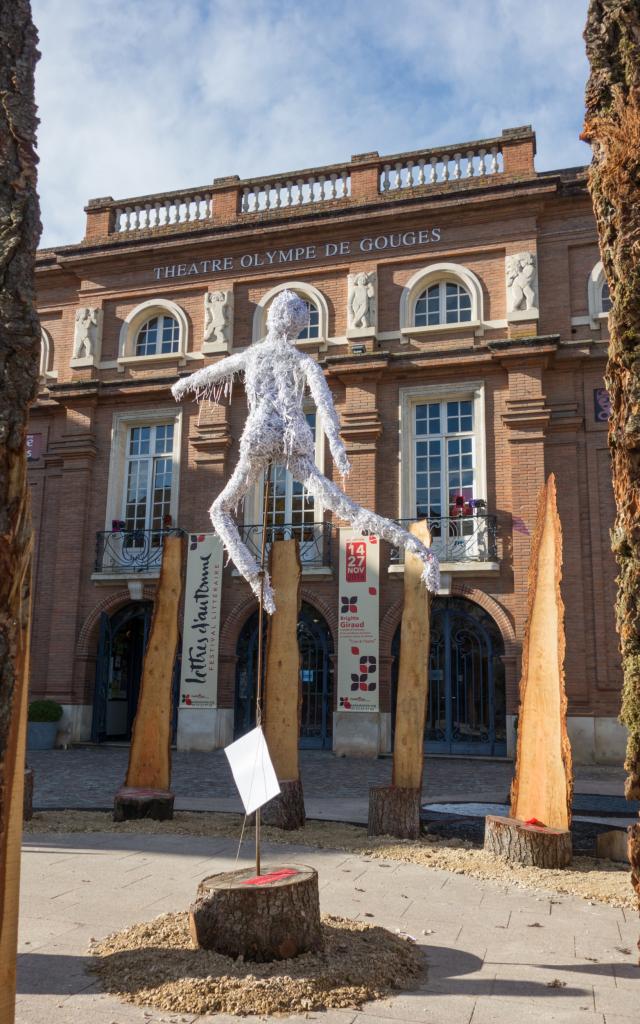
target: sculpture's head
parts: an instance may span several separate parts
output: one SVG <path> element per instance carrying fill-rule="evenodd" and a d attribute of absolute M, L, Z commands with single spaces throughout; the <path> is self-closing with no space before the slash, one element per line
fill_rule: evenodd
<path fill-rule="evenodd" d="M 289 290 L 284 290 L 276 295 L 269 309 L 267 318 L 268 338 L 279 338 L 293 343 L 308 322 L 309 312 L 307 305 L 298 295 Z"/>

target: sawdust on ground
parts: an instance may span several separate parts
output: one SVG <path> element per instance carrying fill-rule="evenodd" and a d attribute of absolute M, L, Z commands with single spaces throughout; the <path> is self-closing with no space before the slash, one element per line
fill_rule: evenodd
<path fill-rule="evenodd" d="M 190 937 L 187 913 L 164 914 L 149 923 L 137 924 L 91 945 L 90 951 L 96 959 L 90 965 L 106 991 L 128 1002 L 175 1012 L 199 1013 L 256 1014 L 300 1013 L 328 1008 L 360 1008 L 364 1002 L 382 998 L 392 990 L 416 988 L 424 975 L 425 966 L 421 950 L 409 940 L 382 928 L 331 916 L 322 916 L 323 951 L 305 953 L 289 960 L 253 963 L 194 947 Z"/>
<path fill-rule="evenodd" d="M 404 841 L 388 837 L 369 838 L 365 827 L 324 821 L 308 821 L 303 829 L 288 832 L 262 825 L 262 837 L 264 842 L 340 850 L 387 861 L 402 861 L 532 890 L 578 896 L 586 900 L 637 910 L 638 902 L 631 886 L 628 867 L 610 861 L 580 856 L 573 859 L 571 868 L 556 870 L 514 866 L 503 863 L 467 841 L 426 836 L 417 841 Z M 68 810 L 36 812 L 24 828 L 25 833 L 127 832 L 132 833 L 240 837 L 243 819 L 240 815 L 203 812 L 176 812 L 172 821 L 159 822 L 148 819 L 115 823 L 109 812 Z M 253 836 L 253 828 L 245 828 L 244 839 L 248 846 Z"/>

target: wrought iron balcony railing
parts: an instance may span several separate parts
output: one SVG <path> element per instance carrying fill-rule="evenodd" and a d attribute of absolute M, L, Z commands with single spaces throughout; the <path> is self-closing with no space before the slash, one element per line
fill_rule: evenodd
<path fill-rule="evenodd" d="M 308 524 L 271 524 L 266 527 L 266 540 L 267 548 L 275 540 L 297 539 L 300 546 L 300 559 L 303 567 L 324 568 L 332 565 L 332 525 L 328 521 Z M 264 526 L 260 524 L 245 524 L 241 529 L 242 539 L 258 561 L 260 560 Z"/>
<path fill-rule="evenodd" d="M 496 515 L 478 514 L 451 517 L 427 517 L 428 523 L 432 536 L 432 547 L 441 562 L 497 562 L 497 519 Z M 402 564 L 404 557 L 399 548 L 393 548 L 390 557 L 390 564 Z M 397 520 L 402 525 L 407 527 L 413 520 Z"/>
<path fill-rule="evenodd" d="M 94 572 L 107 575 L 114 574 L 130 574 L 159 572 L 162 558 L 162 544 L 164 536 L 183 534 L 182 530 L 177 527 L 157 530 L 127 529 L 98 532 L 96 538 L 96 556 Z"/>

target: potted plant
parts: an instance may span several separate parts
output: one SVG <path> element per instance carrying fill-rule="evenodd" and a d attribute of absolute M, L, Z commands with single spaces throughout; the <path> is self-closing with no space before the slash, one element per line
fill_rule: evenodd
<path fill-rule="evenodd" d="M 32 701 L 29 705 L 28 716 L 27 750 L 38 750 L 53 749 L 60 721 L 63 714 L 63 707 L 54 700 L 45 699 Z"/>

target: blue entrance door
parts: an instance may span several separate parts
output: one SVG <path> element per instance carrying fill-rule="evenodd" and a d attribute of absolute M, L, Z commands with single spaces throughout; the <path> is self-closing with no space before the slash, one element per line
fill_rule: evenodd
<path fill-rule="evenodd" d="M 331 748 L 333 695 L 332 644 L 331 635 L 325 620 L 312 606 L 302 603 L 297 630 L 300 655 L 301 706 L 300 723 L 300 747 Z M 237 647 L 237 656 L 234 733 L 237 738 L 255 726 L 255 705 L 257 670 L 258 634 L 258 619 L 257 612 L 249 618 L 240 635 Z"/>
<path fill-rule="evenodd" d="M 506 728 L 504 672 L 501 656 L 503 649 L 501 636 L 494 622 L 481 607 L 462 598 L 436 598 L 432 604 L 427 717 L 425 728 L 425 748 L 427 752 L 469 755 L 506 756 Z M 400 632 L 398 628 L 392 647 L 394 656 L 393 697 L 394 712 Z"/>

